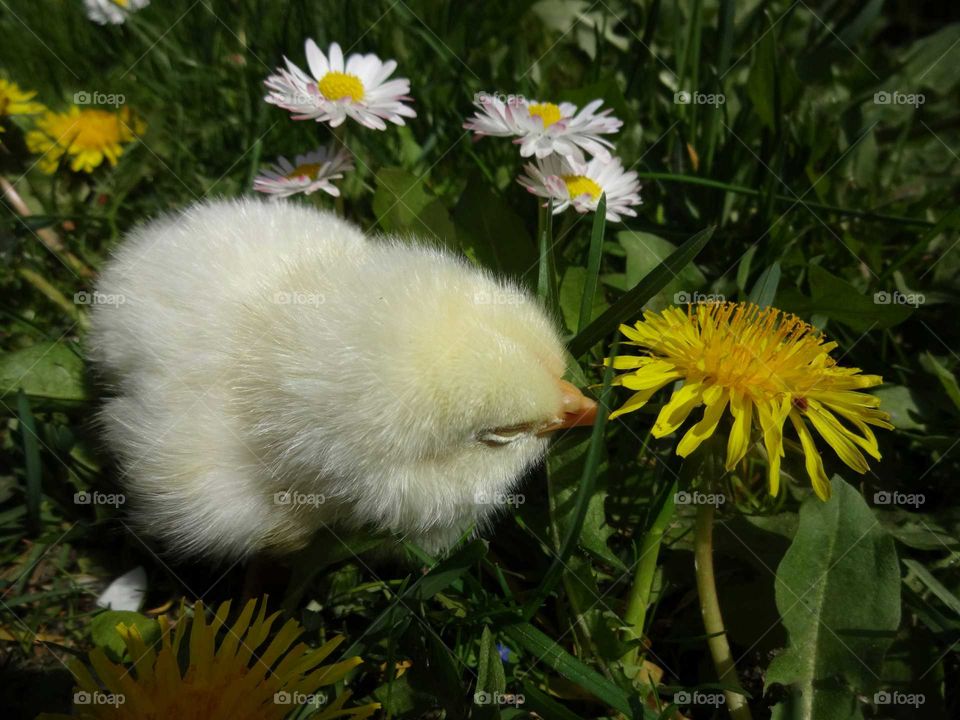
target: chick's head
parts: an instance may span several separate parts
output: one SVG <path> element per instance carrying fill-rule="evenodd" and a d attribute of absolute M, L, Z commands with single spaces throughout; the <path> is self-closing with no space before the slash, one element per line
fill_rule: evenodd
<path fill-rule="evenodd" d="M 243 396 L 255 404 L 241 416 L 259 416 L 254 435 L 272 451 L 276 469 L 288 486 L 321 483 L 321 492 L 353 522 L 414 536 L 427 549 L 442 550 L 473 522 L 491 516 L 524 473 L 544 454 L 551 431 L 592 422 L 596 405 L 564 379 L 565 351 L 553 323 L 529 293 L 440 250 L 385 240 L 347 258 L 339 266 L 336 287 L 321 288 L 326 301 L 318 307 L 267 304 L 245 351 L 248 361 Z M 292 267 L 282 288 L 309 292 L 321 274 L 308 263 Z"/>
<path fill-rule="evenodd" d="M 566 369 L 565 350 L 553 323 L 530 293 L 442 253 L 423 250 L 413 253 L 407 248 L 382 277 L 378 337 L 389 338 L 389 351 L 384 358 L 377 401 L 385 411 L 378 432 L 398 488 L 404 488 L 397 501 L 404 515 L 414 516 L 422 525 L 460 527 L 466 522 L 490 515 L 524 472 L 544 454 L 552 431 L 592 422 L 596 405 L 562 377 Z"/>

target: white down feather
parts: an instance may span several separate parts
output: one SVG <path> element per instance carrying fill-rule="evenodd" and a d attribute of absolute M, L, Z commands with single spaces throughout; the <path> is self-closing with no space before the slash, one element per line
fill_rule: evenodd
<path fill-rule="evenodd" d="M 233 559 L 259 551 L 285 552 L 303 546 L 319 527 L 386 530 L 406 535 L 430 551 L 442 551 L 474 523 L 497 511 L 488 501 L 508 492 L 544 451 L 547 441 L 535 431 L 562 414 L 559 380 L 564 371 L 564 352 L 553 325 L 527 293 L 437 248 L 390 239 L 368 239 L 356 227 L 330 213 L 291 204 L 246 200 L 208 202 L 133 230 L 104 269 L 97 291 L 122 298 L 118 304 L 95 305 L 89 347 L 110 394 L 101 415 L 107 443 L 117 456 L 136 523 L 177 554 Z"/>

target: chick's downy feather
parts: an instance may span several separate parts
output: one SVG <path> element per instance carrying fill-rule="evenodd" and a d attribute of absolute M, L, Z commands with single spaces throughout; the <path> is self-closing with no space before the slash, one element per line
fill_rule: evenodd
<path fill-rule="evenodd" d="M 546 450 L 543 430 L 557 423 L 569 401 L 561 385 L 565 355 L 553 325 L 526 292 L 436 248 L 388 238 L 368 239 L 354 226 L 332 214 L 290 204 L 245 200 L 209 202 L 146 225 L 127 236 L 102 274 L 97 291 L 118 297 L 118 303 L 95 306 L 90 350 L 110 391 L 101 416 L 108 444 L 117 455 L 136 521 L 175 552 L 229 559 L 260 551 L 288 551 L 301 546 L 323 525 L 397 532 L 433 551 L 442 551 L 472 525 L 495 512 L 496 502 Z"/>

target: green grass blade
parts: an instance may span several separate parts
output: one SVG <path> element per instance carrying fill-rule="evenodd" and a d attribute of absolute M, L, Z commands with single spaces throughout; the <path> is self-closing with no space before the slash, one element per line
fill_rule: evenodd
<path fill-rule="evenodd" d="M 546 205 L 538 208 L 538 252 L 539 256 L 538 273 L 538 295 L 547 308 L 552 312 L 556 311 L 558 306 L 557 295 L 557 280 L 553 244 L 553 222 L 552 201 L 547 200 Z"/>
<path fill-rule="evenodd" d="M 605 312 L 574 337 L 569 346 L 571 354 L 575 357 L 579 357 L 610 333 L 616 330 L 619 325 L 638 316 L 646 302 L 669 283 L 688 263 L 692 261 L 707 243 L 713 234 L 715 228 L 709 227 L 697 233 L 675 251 L 624 295 Z"/>
<path fill-rule="evenodd" d="M 776 261 L 766 269 L 757 280 L 750 293 L 748 300 L 762 308 L 770 306 L 774 301 L 779 284 L 781 274 L 780 263 Z"/>
<path fill-rule="evenodd" d="M 598 280 L 602 255 L 602 245 L 605 228 L 606 212 L 606 196 L 604 192 L 601 196 L 594 216 L 585 282 L 577 328 L 577 332 L 582 331 L 590 321 Z"/>
<path fill-rule="evenodd" d="M 631 703 L 631 697 L 628 692 L 614 684 L 567 652 L 554 640 L 530 624 L 522 623 L 506 627 L 505 632 L 515 644 L 530 653 L 569 680 L 629 717 L 653 718 L 657 715 L 643 709 L 639 706 L 635 709 Z M 639 704 L 639 698 L 633 697 L 634 702 Z"/>
<path fill-rule="evenodd" d="M 578 486 L 572 517 L 557 554 L 545 575 L 533 599 L 528 603 L 525 617 L 529 618 L 541 607 L 542 603 L 557 585 L 580 536 L 590 500 L 595 490 L 597 476 L 602 455 L 605 448 L 605 430 L 609 414 L 610 398 L 612 392 L 613 366 L 608 366 L 604 372 L 603 384 L 599 398 L 599 410 L 593 428 L 580 482 Z M 611 355 L 616 355 L 619 345 L 619 339 L 615 339 L 611 349 Z"/>
<path fill-rule="evenodd" d="M 32 535 L 40 531 L 40 507 L 42 487 L 41 476 L 41 465 L 38 438 L 34 419 L 29 400 L 24 391 L 19 391 L 17 398 L 17 413 L 19 419 L 25 459 L 26 491 L 26 522 L 28 530 Z"/>

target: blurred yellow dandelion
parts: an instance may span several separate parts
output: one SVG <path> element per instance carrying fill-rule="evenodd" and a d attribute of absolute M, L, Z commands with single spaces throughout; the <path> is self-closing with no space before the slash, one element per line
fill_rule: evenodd
<path fill-rule="evenodd" d="M 762 309 L 753 304 L 724 302 L 690 306 L 685 310 L 673 306 L 659 313 L 645 313 L 643 321 L 619 327 L 629 344 L 647 349 L 647 356 L 621 355 L 605 361 L 618 370 L 630 371 L 616 377 L 613 383 L 636 391 L 610 418 L 640 409 L 659 390 L 677 379 L 683 382 L 660 412 L 651 433 L 659 439 L 676 431 L 696 407 L 706 406 L 702 418 L 685 433 L 676 450 L 684 458 L 714 434 L 728 406 L 733 420 L 727 443 L 726 467 L 731 470 L 747 453 L 755 417 L 769 460 L 769 491 L 775 495 L 779 492 L 780 462 L 784 454 L 783 427 L 788 418 L 801 442 L 807 472 L 818 497 L 828 499 L 831 487 L 809 425 L 830 445 L 844 463 L 860 474 L 869 470 L 861 449 L 879 461 L 878 443 L 870 425 L 892 429 L 888 414 L 879 410 L 880 398 L 858 391 L 882 384 L 881 376 L 860 374 L 860 369 L 840 367 L 829 354 L 837 345 L 803 320 L 774 308 Z"/>
<path fill-rule="evenodd" d="M 0 78 L 0 118 L 18 115 L 29 115 L 41 113 L 46 110 L 45 105 L 31 100 L 38 94 L 34 91 L 24 91 L 15 83 Z M 0 132 L 4 131 L 2 124 L 0 124 Z"/>
<path fill-rule="evenodd" d="M 29 132 L 26 137 L 29 150 L 42 156 L 38 163 L 42 171 L 50 174 L 54 173 L 65 155 L 70 158 L 70 170 L 90 173 L 106 159 L 113 166 L 124 151 L 124 145 L 132 141 L 145 130 L 145 124 L 127 108 L 114 112 L 98 109 L 82 109 L 73 105 L 67 112 L 61 113 L 49 111 L 36 121 L 36 129 Z"/>
<path fill-rule="evenodd" d="M 183 620 L 172 631 L 165 618 L 161 618 L 161 638 L 158 644 L 149 647 L 135 627 L 118 626 L 134 665 L 130 668 L 111 662 L 99 647 L 89 654 L 97 679 L 79 661 L 71 666 L 78 683 L 71 716 L 47 714 L 39 716 L 38 720 L 58 720 L 69 718 L 128 720 L 280 720 L 306 702 L 322 705 L 321 711 L 310 716 L 314 720 L 370 717 L 380 705 L 375 703 L 351 708 L 344 707 L 351 694 L 347 690 L 330 703 L 318 689 L 337 683 L 362 661 L 358 656 L 331 665 L 320 665 L 344 639 L 338 636 L 315 650 L 295 641 L 303 632 L 296 620 L 288 620 L 270 642 L 266 642 L 278 613 L 267 617 L 265 602 L 256 610 L 257 600 L 249 600 L 232 626 L 225 625 L 231 603 L 222 603 L 209 624 L 205 620 L 202 604 L 195 605 L 193 621 Z M 178 659 L 186 653 L 185 672 Z M 224 631 L 218 644 L 217 635 Z"/>

